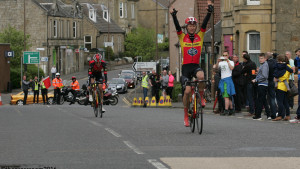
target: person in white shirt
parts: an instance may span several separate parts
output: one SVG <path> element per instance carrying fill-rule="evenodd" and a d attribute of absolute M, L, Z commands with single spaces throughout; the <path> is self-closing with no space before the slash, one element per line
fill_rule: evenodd
<path fill-rule="evenodd" d="M 51 70 L 52 76 L 52 81 L 55 77 L 55 75 L 57 71 L 55 66 L 52 66 Z"/>
<path fill-rule="evenodd" d="M 289 84 L 294 84 L 294 78 L 295 66 L 294 61 L 291 57 L 292 55 L 291 51 L 286 51 L 285 54 L 289 61 L 289 66 L 290 64 L 292 71 L 293 69 L 293 74 L 292 72 L 289 78 Z M 291 109 L 293 109 L 294 103 L 294 99 L 293 97 L 289 97 L 288 100 L 289 105 Z"/>
<path fill-rule="evenodd" d="M 232 71 L 234 67 L 234 62 L 228 59 L 229 55 L 229 54 L 226 50 L 223 54 L 223 56 L 219 58 L 216 65 L 220 69 L 221 73 L 221 79 L 219 83 L 219 87 L 225 102 L 225 108 L 224 112 L 219 115 L 233 115 L 234 113 L 231 97 L 236 94 L 235 91 L 234 85 L 232 79 Z"/>

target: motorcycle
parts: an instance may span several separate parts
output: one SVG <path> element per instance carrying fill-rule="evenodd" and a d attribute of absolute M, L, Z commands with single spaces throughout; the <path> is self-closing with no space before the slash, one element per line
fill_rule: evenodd
<path fill-rule="evenodd" d="M 103 93 L 103 105 L 113 105 L 111 106 L 117 105 L 119 96 L 116 90 L 112 90 L 109 88 L 110 89 L 105 89 Z M 77 95 L 78 99 L 78 104 L 83 105 L 87 102 L 88 104 L 92 104 L 91 103 L 88 99 L 88 90 L 85 84 L 84 84 L 79 94 Z"/>

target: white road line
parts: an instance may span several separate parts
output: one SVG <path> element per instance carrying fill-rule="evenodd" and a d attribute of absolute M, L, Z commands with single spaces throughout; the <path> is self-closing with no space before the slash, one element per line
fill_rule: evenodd
<path fill-rule="evenodd" d="M 100 127 L 104 126 L 103 125 L 93 121 L 88 120 L 89 122 L 96 126 Z"/>
<path fill-rule="evenodd" d="M 125 145 L 126 145 L 136 153 L 140 155 L 143 154 L 145 154 L 141 151 L 134 145 L 130 142 L 128 141 L 124 141 Z"/>
<path fill-rule="evenodd" d="M 161 163 L 154 159 L 148 159 L 148 162 L 158 169 L 169 169 Z"/>
<path fill-rule="evenodd" d="M 107 131 L 116 137 L 120 137 L 122 136 L 113 130 L 109 128 L 105 128 L 106 132 Z"/>

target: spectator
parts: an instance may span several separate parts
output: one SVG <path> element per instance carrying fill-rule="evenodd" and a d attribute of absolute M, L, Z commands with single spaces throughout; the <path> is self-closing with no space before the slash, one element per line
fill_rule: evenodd
<path fill-rule="evenodd" d="M 292 54 L 290 51 L 286 51 L 285 54 L 289 61 L 290 62 L 288 62 L 291 67 L 293 71 L 293 74 L 292 72 L 289 78 L 289 84 L 294 84 L 294 77 L 295 67 L 294 60 L 291 58 Z M 294 98 L 292 97 L 288 97 L 288 102 L 291 109 L 293 109 L 294 103 Z"/>
<path fill-rule="evenodd" d="M 54 86 L 54 100 L 59 106 L 60 102 L 61 92 L 61 87 L 63 86 L 62 79 L 60 77 L 60 73 L 56 73 L 56 78 L 52 80 L 53 88 Z"/>
<path fill-rule="evenodd" d="M 169 72 L 169 77 L 167 91 L 167 95 L 169 95 L 172 101 L 172 93 L 174 85 L 174 79 L 175 79 L 173 75 L 172 74 L 171 70 L 169 70 L 168 74 Z"/>
<path fill-rule="evenodd" d="M 57 71 L 55 66 L 52 66 L 51 70 L 52 76 L 52 81 L 55 77 L 55 75 Z"/>
<path fill-rule="evenodd" d="M 246 55 L 243 55 L 243 59 L 244 65 L 241 73 L 245 75 L 246 76 L 247 90 L 247 99 L 249 103 L 249 113 L 245 116 L 253 116 L 254 114 L 254 100 L 256 100 L 255 97 L 256 99 L 254 92 L 254 87 L 255 87 L 252 81 L 254 78 L 255 80 L 256 68 L 256 64 L 251 60 L 249 55 L 248 54 L 244 54 Z"/>
<path fill-rule="evenodd" d="M 242 90 L 240 90 L 244 87 L 242 87 L 245 83 L 245 81 L 243 75 L 241 73 L 243 67 L 242 66 L 239 62 L 239 57 L 237 55 L 233 55 L 233 60 L 235 65 L 233 70 L 232 71 L 232 78 L 234 83 L 236 94 L 234 97 L 235 112 L 241 113 L 241 102 L 243 98 Z"/>
<path fill-rule="evenodd" d="M 160 79 L 162 86 L 162 94 L 164 98 L 165 101 L 167 93 L 166 91 L 168 86 L 169 79 L 169 75 L 167 74 L 167 70 L 163 70 L 163 74 L 160 78 Z"/>
<path fill-rule="evenodd" d="M 32 90 L 34 93 L 33 102 L 35 105 L 35 98 L 37 98 L 36 101 L 37 105 L 39 102 L 39 89 L 40 85 L 38 79 L 38 78 L 36 75 L 32 84 Z"/>
<path fill-rule="evenodd" d="M 143 78 L 142 76 L 142 84 L 141 84 L 143 88 L 143 92 L 144 98 L 143 97 L 144 105 L 143 107 L 146 107 L 147 106 L 147 102 L 146 104 L 145 99 L 147 96 L 148 91 L 149 87 L 149 80 L 148 76 L 144 70 L 142 73 Z"/>
<path fill-rule="evenodd" d="M 244 108 L 246 106 L 248 110 L 249 108 L 249 103 L 247 97 L 247 87 L 246 78 L 244 74 L 242 74 L 242 77 L 244 81 L 244 84 L 239 87 L 241 87 L 242 95 L 243 96 L 241 102 L 241 106 L 242 104 Z M 242 53 L 242 57 L 243 59 L 243 55 L 248 54 L 248 53 L 247 51 L 243 51 Z M 244 66 L 245 62 L 244 62 L 239 63 L 243 66 L 242 67 Z"/>
<path fill-rule="evenodd" d="M 215 84 L 214 87 L 215 87 L 216 95 L 218 102 L 218 108 L 214 113 L 218 114 L 222 114 L 224 111 L 224 100 L 221 94 L 220 90 L 218 86 L 221 79 L 220 69 L 215 65 L 213 67 L 214 75 L 214 79 L 213 79 Z"/>
<path fill-rule="evenodd" d="M 296 70 L 297 73 L 298 71 L 298 95 L 299 93 L 298 98 L 298 104 L 297 113 L 296 111 L 297 117 L 296 115 L 295 119 L 289 121 L 292 123 L 296 123 L 300 122 L 300 69 L 299 71 L 300 65 L 300 48 L 299 48 L 294 52 L 296 53 L 296 57 L 294 61 Z"/>
<path fill-rule="evenodd" d="M 275 100 L 276 100 L 275 93 L 274 73 L 274 68 L 277 62 L 276 59 L 273 58 L 273 54 L 271 52 L 267 52 L 266 55 L 268 59 L 267 60 L 269 68 L 268 85 L 268 90 L 267 94 L 268 102 L 270 106 L 271 114 L 271 118 L 274 119 L 276 118 L 277 108 L 277 106 Z"/>
<path fill-rule="evenodd" d="M 49 104 L 48 101 L 48 93 L 47 95 L 48 91 L 48 90 L 45 85 L 43 81 L 43 76 L 42 79 L 40 82 L 42 96 L 43 100 L 43 104 L 46 105 L 44 104 Z"/>
<path fill-rule="evenodd" d="M 29 85 L 32 81 L 30 78 L 30 81 L 26 81 L 26 77 L 24 74 L 22 83 L 22 87 L 24 94 L 23 105 L 26 105 L 27 97 L 28 93 Z"/>
<path fill-rule="evenodd" d="M 150 80 L 150 85 L 152 88 L 152 97 L 154 97 L 155 96 L 157 104 L 159 101 L 159 91 L 160 85 L 159 81 L 160 83 L 159 79 L 160 81 L 159 75 L 156 75 L 158 74 L 154 71 L 156 70 L 152 70 L 152 73 L 149 78 Z"/>
<path fill-rule="evenodd" d="M 253 116 L 253 119 L 256 120 L 262 120 L 261 115 L 261 113 L 264 106 L 267 115 L 267 119 L 270 120 L 271 120 L 271 118 L 270 109 L 266 99 L 268 86 L 269 67 L 267 62 L 266 61 L 267 59 L 264 53 L 261 53 L 259 56 L 259 61 L 261 65 L 259 68 L 256 78 L 251 81 L 254 83 L 258 83 L 257 91 L 258 95 L 257 103 L 255 112 L 255 116 Z"/>
<path fill-rule="evenodd" d="M 286 65 L 286 57 L 282 55 L 277 56 L 277 58 L 278 63 L 276 65 L 274 72 L 274 76 L 279 78 L 274 80 L 278 82 L 278 84 L 276 92 L 276 96 L 278 107 L 278 116 L 272 121 L 277 121 L 282 120 L 286 121 L 290 120 L 290 112 L 288 103 L 287 92 L 288 89 L 284 81 L 288 81 L 290 74 L 290 72 L 286 70 L 285 71 L 284 75 L 282 76 L 279 77 L 279 74 L 281 74 L 281 73 L 283 69 L 279 70 L 279 68 L 284 67 L 283 65 L 290 67 L 289 65 Z"/>
<path fill-rule="evenodd" d="M 217 66 L 220 68 L 221 72 L 221 79 L 219 83 L 219 85 L 220 91 L 224 99 L 225 103 L 225 109 L 223 113 L 219 115 L 233 115 L 234 113 L 232 102 L 230 98 L 231 97 L 236 94 L 235 91 L 234 85 L 232 79 L 232 71 L 234 67 L 234 62 L 229 60 L 228 58 L 229 56 L 227 51 L 226 50 L 223 54 L 223 57 L 221 57 L 218 59 Z"/>

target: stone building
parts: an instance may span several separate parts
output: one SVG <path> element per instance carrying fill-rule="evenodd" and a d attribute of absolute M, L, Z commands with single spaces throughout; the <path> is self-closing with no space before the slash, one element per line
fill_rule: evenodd
<path fill-rule="evenodd" d="M 52 64 L 56 66 L 58 71 L 63 74 L 67 74 L 78 71 L 83 70 L 84 66 L 83 61 L 83 19 L 78 5 L 76 8 L 76 2 L 71 5 L 67 5 L 58 0 L 13 0 L 15 1 L 7 0 L 2 0 L 0 3 L 0 31 L 5 29 L 9 24 L 19 30 L 25 31 L 25 33 L 30 35 L 30 42 L 31 46 L 30 51 L 37 51 L 37 48 L 40 48 L 40 57 L 48 57 L 48 61 L 40 64 L 46 74 L 49 74 Z"/>
<path fill-rule="evenodd" d="M 0 93 L 6 91 L 7 91 L 8 84 L 10 81 L 10 62 L 9 64 L 10 58 L 7 56 L 9 55 L 5 56 L 6 52 L 10 51 L 10 44 L 2 44 L 4 43 L 0 44 L 0 77 Z"/>
<path fill-rule="evenodd" d="M 293 51 L 300 46 L 300 35 L 299 31 L 300 17 L 300 1 L 292 0 L 288 1 L 276 0 L 224 0 L 222 3 L 222 43 L 223 49 L 225 49 L 232 45 L 232 49 L 230 48 L 230 52 L 241 55 L 242 51 L 246 50 L 250 53 L 251 59 L 259 65 L 258 58 L 259 53 L 269 51 L 283 54 L 287 50 Z"/>
<path fill-rule="evenodd" d="M 111 47 L 116 55 L 121 52 L 124 52 L 124 45 L 125 31 L 120 28 L 110 17 L 107 12 L 107 8 L 105 5 L 97 4 L 81 3 L 81 4 L 83 11 L 83 15 L 84 19 L 83 21 L 84 25 L 83 29 L 84 43 L 84 47 L 88 50 L 90 50 L 94 48 L 102 48 L 107 46 L 108 45 L 112 45 Z M 107 42 L 112 42 L 110 43 Z"/>

